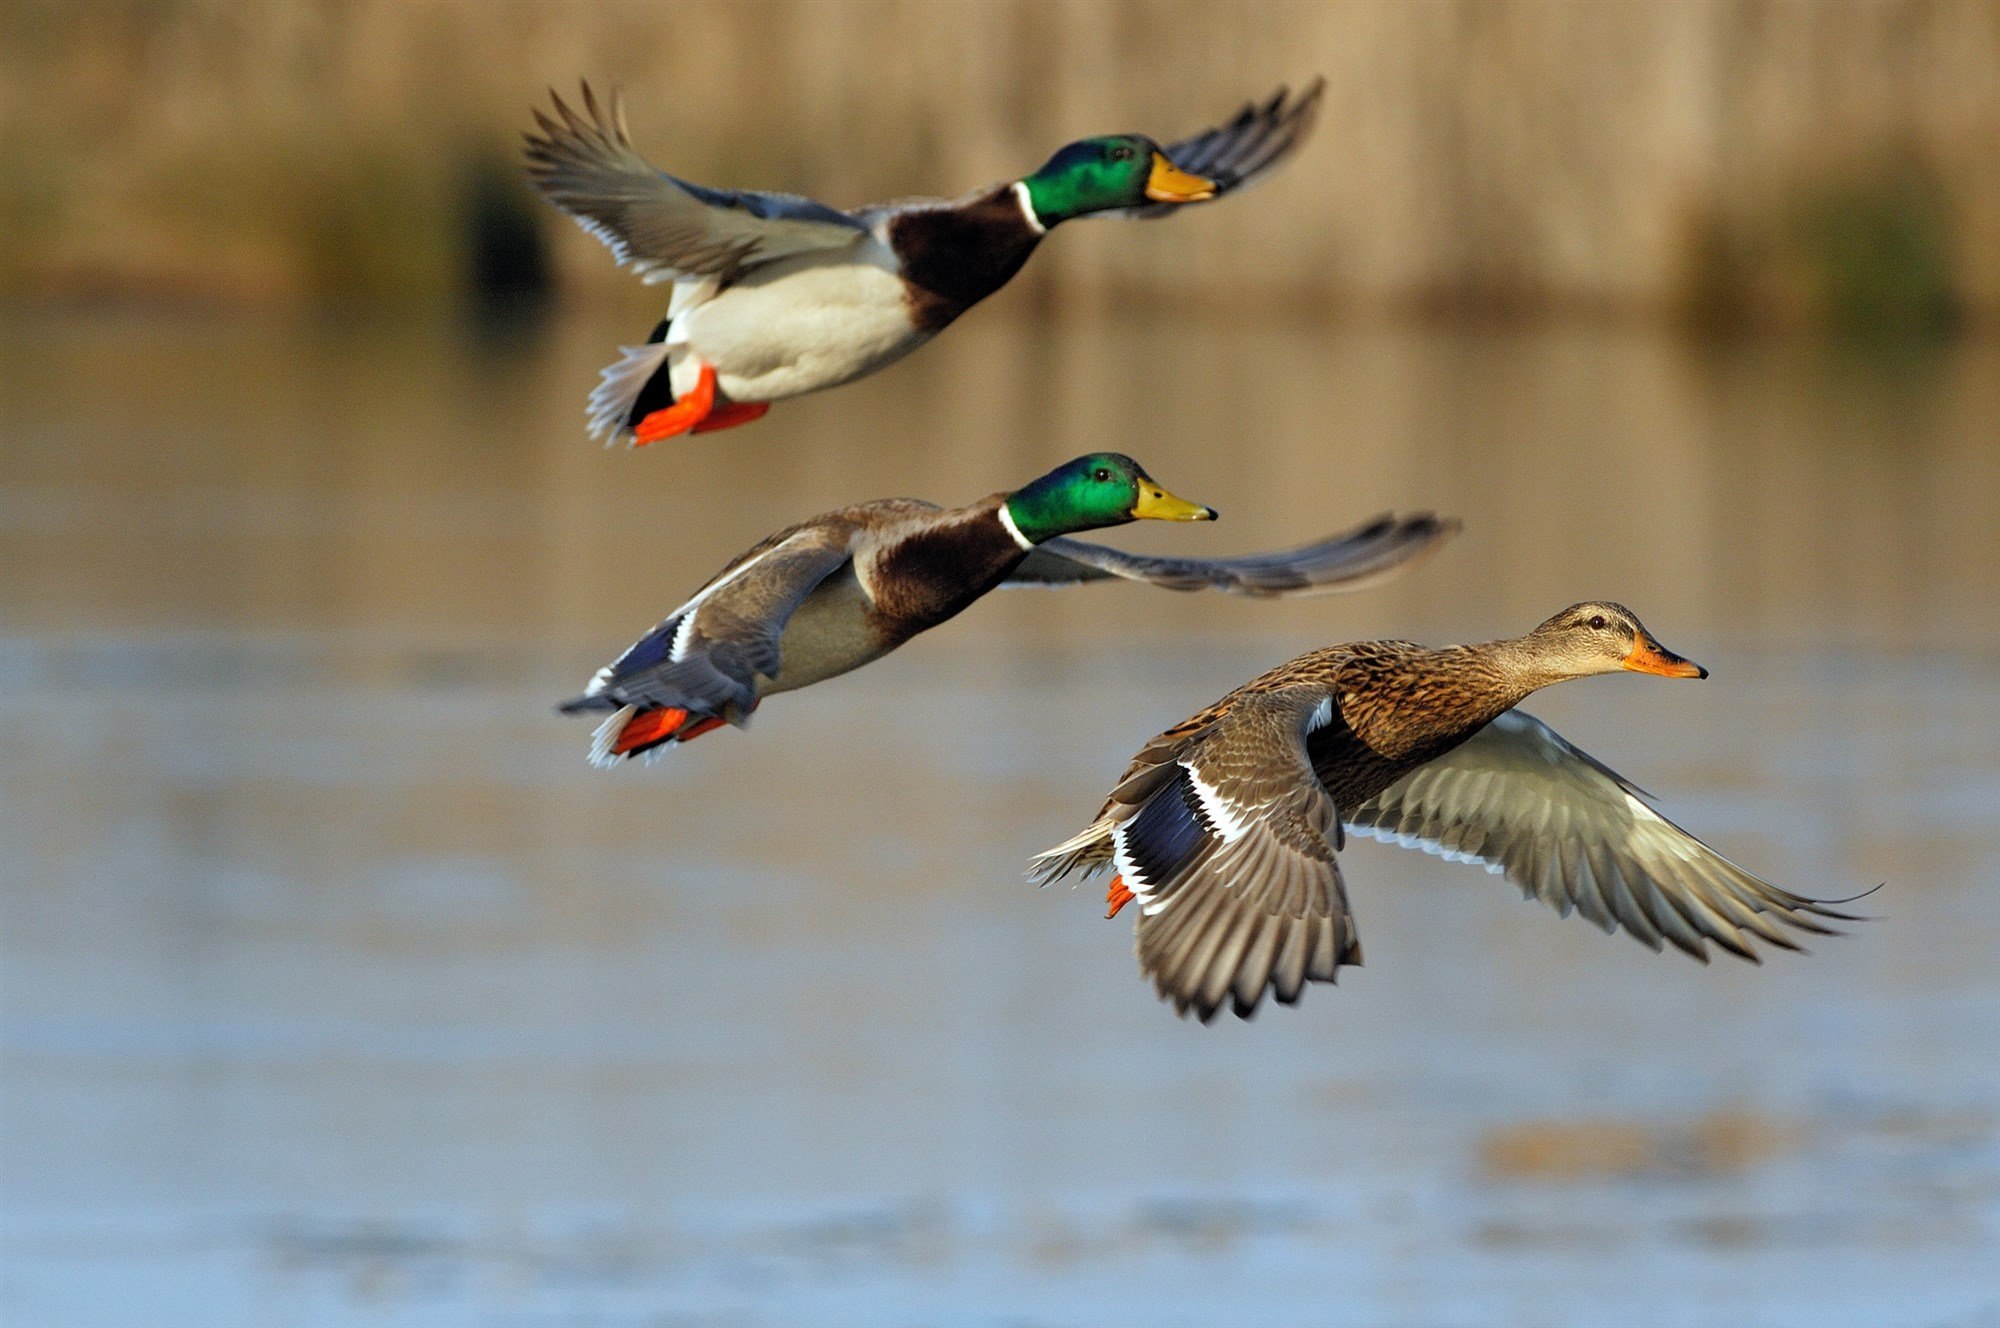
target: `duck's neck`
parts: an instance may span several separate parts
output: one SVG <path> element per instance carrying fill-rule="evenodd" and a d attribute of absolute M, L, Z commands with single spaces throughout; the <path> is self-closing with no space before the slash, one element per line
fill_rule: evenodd
<path fill-rule="evenodd" d="M 1026 529 L 1013 510 L 1013 504 L 1011 498 L 1001 500 L 994 517 L 1011 539 L 1024 553 L 1032 551 L 1044 536 L 1038 532 L 1030 534 L 1034 529 L 1032 522 Z"/>
<path fill-rule="evenodd" d="M 1407 762 L 1426 761 L 1464 741 L 1540 687 L 1558 679 L 1519 641 L 1496 642 L 1431 648 L 1400 641 L 1360 647 L 1340 665 L 1341 711 L 1348 728 L 1380 757 Z"/>
<path fill-rule="evenodd" d="M 1541 688 L 1575 676 L 1573 669 L 1556 663 L 1529 638 L 1512 638 L 1451 649 L 1469 663 L 1465 671 L 1466 694 L 1482 717 L 1481 722 L 1487 722 L 1516 705 Z"/>
<path fill-rule="evenodd" d="M 935 334 L 971 306 L 1003 286 L 1024 264 L 1046 231 L 1034 212 L 1026 190 L 1009 183 L 947 205 L 918 208 L 897 215 L 889 224 L 889 238 L 909 293 L 911 316 L 921 330 Z"/>
<path fill-rule="evenodd" d="M 1048 539 L 1106 525 L 1101 508 L 1086 507 L 1077 485 L 1061 470 L 1003 496 L 996 517 L 1019 546 L 1026 551 Z"/>

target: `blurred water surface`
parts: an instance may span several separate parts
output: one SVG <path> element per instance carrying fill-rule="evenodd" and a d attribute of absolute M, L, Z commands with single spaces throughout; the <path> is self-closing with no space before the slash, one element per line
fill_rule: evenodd
<path fill-rule="evenodd" d="M 0 324 L 0 1310 L 10 1325 L 574 1324 L 1992 1324 L 2000 1315 L 2000 909 L 1990 894 L 2000 860 L 2000 361 L 1976 341 L 1890 360 L 1755 342 L 1712 350 L 1606 328 L 1480 333 L 977 318 L 908 364 L 740 431 L 615 454 L 581 437 L 581 399 L 623 327 L 574 325 L 488 340 L 457 327 L 15 316 Z M 1153 1000 L 1096 894 L 1025 887 L 1024 855 L 1073 831 L 1140 741 L 1273 661 L 1361 634 L 1471 640 L 1520 631 L 1583 596 L 1615 596 L 1715 675 L 1703 686 L 1604 678 L 1531 704 L 1728 853 L 1800 891 L 1840 895 L 1887 879 L 1860 934 L 1765 964 L 1699 966 L 1554 917 L 1481 873 L 1368 843 L 1346 857 L 1369 967 L 1248 1025 L 1184 1026 Z M 892 492 L 960 502 L 1104 446 L 1133 452 L 1170 488 L 1222 509 L 1217 526 L 1117 532 L 1129 546 L 1224 553 L 1312 536 L 1394 505 L 1460 514 L 1467 534 L 1417 574 L 1367 595 L 1271 606 L 1118 587 L 1000 595 L 876 667 L 792 697 L 654 767 L 600 774 L 582 762 L 588 728 L 548 708 L 742 546 L 804 513 Z"/>

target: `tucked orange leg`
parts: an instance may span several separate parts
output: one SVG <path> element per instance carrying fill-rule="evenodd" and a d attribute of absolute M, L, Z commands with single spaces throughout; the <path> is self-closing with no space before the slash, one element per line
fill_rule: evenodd
<path fill-rule="evenodd" d="M 699 434 L 731 428 L 750 423 L 760 418 L 769 411 L 771 402 L 732 402 L 715 406 L 704 420 L 692 428 L 691 433 Z"/>
<path fill-rule="evenodd" d="M 688 717 L 687 710 L 678 707 L 637 713 L 622 728 L 611 750 L 613 755 L 623 755 L 667 739 Z"/>
<path fill-rule="evenodd" d="M 673 405 L 653 412 L 640 421 L 634 432 L 634 446 L 642 446 L 692 430 L 710 416 L 714 407 L 716 376 L 713 366 L 702 363 L 695 386 Z"/>
<path fill-rule="evenodd" d="M 712 716 L 699 720 L 677 735 L 678 741 L 685 743 L 724 725 L 727 721 L 724 717 Z M 753 714 L 761 703 L 761 697 L 754 700 L 744 714 Z"/>
<path fill-rule="evenodd" d="M 1107 891 L 1107 900 L 1108 910 L 1105 916 L 1107 920 L 1114 919 L 1121 910 L 1137 896 L 1125 886 L 1121 875 L 1115 875 L 1111 878 Z"/>

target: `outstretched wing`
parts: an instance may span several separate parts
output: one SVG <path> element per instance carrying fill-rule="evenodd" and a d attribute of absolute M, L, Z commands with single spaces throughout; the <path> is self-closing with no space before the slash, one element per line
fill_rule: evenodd
<path fill-rule="evenodd" d="M 1309 135 L 1315 124 L 1325 85 L 1324 78 L 1316 78 L 1295 98 L 1282 86 L 1264 103 L 1248 103 L 1229 121 L 1161 148 L 1177 168 L 1213 180 L 1218 188 L 1209 202 L 1249 185 L 1279 164 Z M 1114 215 L 1154 219 L 1171 214 L 1189 204 L 1157 204 L 1093 215 Z"/>
<path fill-rule="evenodd" d="M 561 707 L 566 711 L 680 707 L 694 713 L 728 715 L 747 713 L 755 701 L 757 676 L 775 677 L 781 666 L 779 640 L 792 614 L 813 590 L 850 560 L 854 526 L 845 522 L 827 522 L 787 532 L 737 561 L 600 673 L 583 695 Z"/>
<path fill-rule="evenodd" d="M 583 113 L 575 111 L 558 95 L 551 93 L 555 117 L 534 111 L 541 133 L 525 135 L 528 176 L 542 193 L 611 249 L 618 263 L 631 266 L 649 285 L 684 276 L 730 279 L 741 270 L 795 254 L 852 245 L 869 235 L 866 223 L 846 213 L 795 195 L 709 189 L 655 170 L 631 145 L 619 93 L 614 92 L 608 114 L 586 83 L 582 87 Z"/>
<path fill-rule="evenodd" d="M 1464 744 L 1414 771 L 1346 816 L 1354 832 L 1485 867 L 1567 915 L 1573 908 L 1607 932 L 1622 928 L 1657 952 L 1665 941 L 1705 962 L 1707 940 L 1756 963 L 1751 936 L 1788 950 L 1801 948 L 1777 924 L 1829 935 L 1815 918 L 1856 920 L 1816 900 L 1789 893 L 1744 871 L 1652 809 L 1637 788 L 1525 712 L 1509 710 Z"/>
<path fill-rule="evenodd" d="M 1111 829 L 1113 860 L 1140 908 L 1136 939 L 1140 967 L 1180 1014 L 1192 1010 L 1206 1023 L 1228 998 L 1239 1017 L 1250 1017 L 1267 988 L 1284 1004 L 1297 1001 L 1307 980 L 1332 981 L 1342 963 L 1360 964 L 1361 954 L 1330 837 L 1339 835 L 1337 814 L 1306 753 L 1305 736 L 1330 718 L 1332 700 L 1322 688 L 1301 688 L 1238 696 L 1228 712 L 1171 760 L 1127 779 L 1113 799 L 1135 798 Z"/>
<path fill-rule="evenodd" d="M 1065 537 L 1047 540 L 1027 555 L 1003 586 L 1064 585 L 1113 578 L 1137 580 L 1176 590 L 1212 589 L 1259 597 L 1276 597 L 1361 589 L 1399 571 L 1433 551 L 1460 528 L 1457 522 L 1422 512 L 1402 519 L 1387 514 L 1348 532 L 1291 549 L 1222 559 L 1196 559 L 1139 555 Z"/>

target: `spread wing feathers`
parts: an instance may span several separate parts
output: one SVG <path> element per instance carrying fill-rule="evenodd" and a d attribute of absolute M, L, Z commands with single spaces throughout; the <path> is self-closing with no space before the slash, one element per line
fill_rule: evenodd
<path fill-rule="evenodd" d="M 535 110 L 540 133 L 525 134 L 528 175 L 543 194 L 611 249 L 619 264 L 629 265 L 650 284 L 683 276 L 730 278 L 743 269 L 798 253 L 850 246 L 868 235 L 866 224 L 851 215 L 794 195 L 703 188 L 656 170 L 632 148 L 620 95 L 614 91 L 608 113 L 587 84 L 582 84 L 582 113 L 551 92 L 554 116 Z"/>
<path fill-rule="evenodd" d="M 1332 981 L 1341 963 L 1360 964 L 1361 954 L 1329 835 L 1338 831 L 1336 811 L 1305 755 L 1305 734 L 1328 718 L 1331 705 L 1323 689 L 1302 689 L 1240 697 L 1224 719 L 1175 746 L 1157 746 L 1158 764 L 1139 763 L 1117 789 L 1094 838 L 1110 840 L 1112 859 L 1138 904 L 1137 949 L 1141 969 L 1181 1015 L 1192 1011 L 1206 1023 L 1228 1002 L 1239 1017 L 1249 1018 L 1267 989 L 1284 1004 L 1297 1001 L 1307 980 Z M 1045 854 L 1038 865 L 1044 874 L 1087 863 L 1091 847 L 1080 837 Z"/>
<path fill-rule="evenodd" d="M 1004 586 L 1065 585 L 1117 577 L 1142 581 L 1173 590 L 1212 589 L 1256 597 L 1280 597 L 1361 589 L 1397 573 L 1432 552 L 1460 529 L 1457 521 L 1420 513 L 1403 518 L 1388 513 L 1352 530 L 1295 548 L 1229 558 L 1208 560 L 1140 555 L 1066 537 L 1049 539 L 1024 558 Z"/>
<path fill-rule="evenodd" d="M 1325 86 L 1324 78 L 1316 78 L 1294 98 L 1282 86 L 1264 103 L 1248 103 L 1229 121 L 1164 147 L 1162 151 L 1178 168 L 1216 181 L 1216 199 L 1250 184 L 1280 163 L 1309 135 L 1316 122 Z M 1154 219 L 1173 213 L 1185 204 L 1154 204 L 1111 214 Z"/>
<path fill-rule="evenodd" d="M 1857 920 L 1816 900 L 1789 893 L 1742 870 L 1651 808 L 1637 788 L 1527 713 L 1512 709 L 1453 751 L 1420 767 L 1355 810 L 1347 822 L 1353 831 L 1455 860 L 1478 863 L 1567 915 L 1573 908 L 1608 933 L 1620 927 L 1657 952 L 1667 942 L 1706 963 L 1708 940 L 1754 963 L 1752 937 L 1784 949 L 1802 948 L 1777 923 L 1810 933 L 1833 934 L 1815 919 Z"/>
<path fill-rule="evenodd" d="M 741 719 L 755 703 L 757 676 L 775 677 L 781 668 L 779 640 L 791 615 L 815 588 L 850 560 L 854 527 L 840 521 L 807 527 L 782 534 L 733 564 L 598 675 L 583 695 L 563 705 L 563 711 L 682 707 L 694 713 Z"/>

